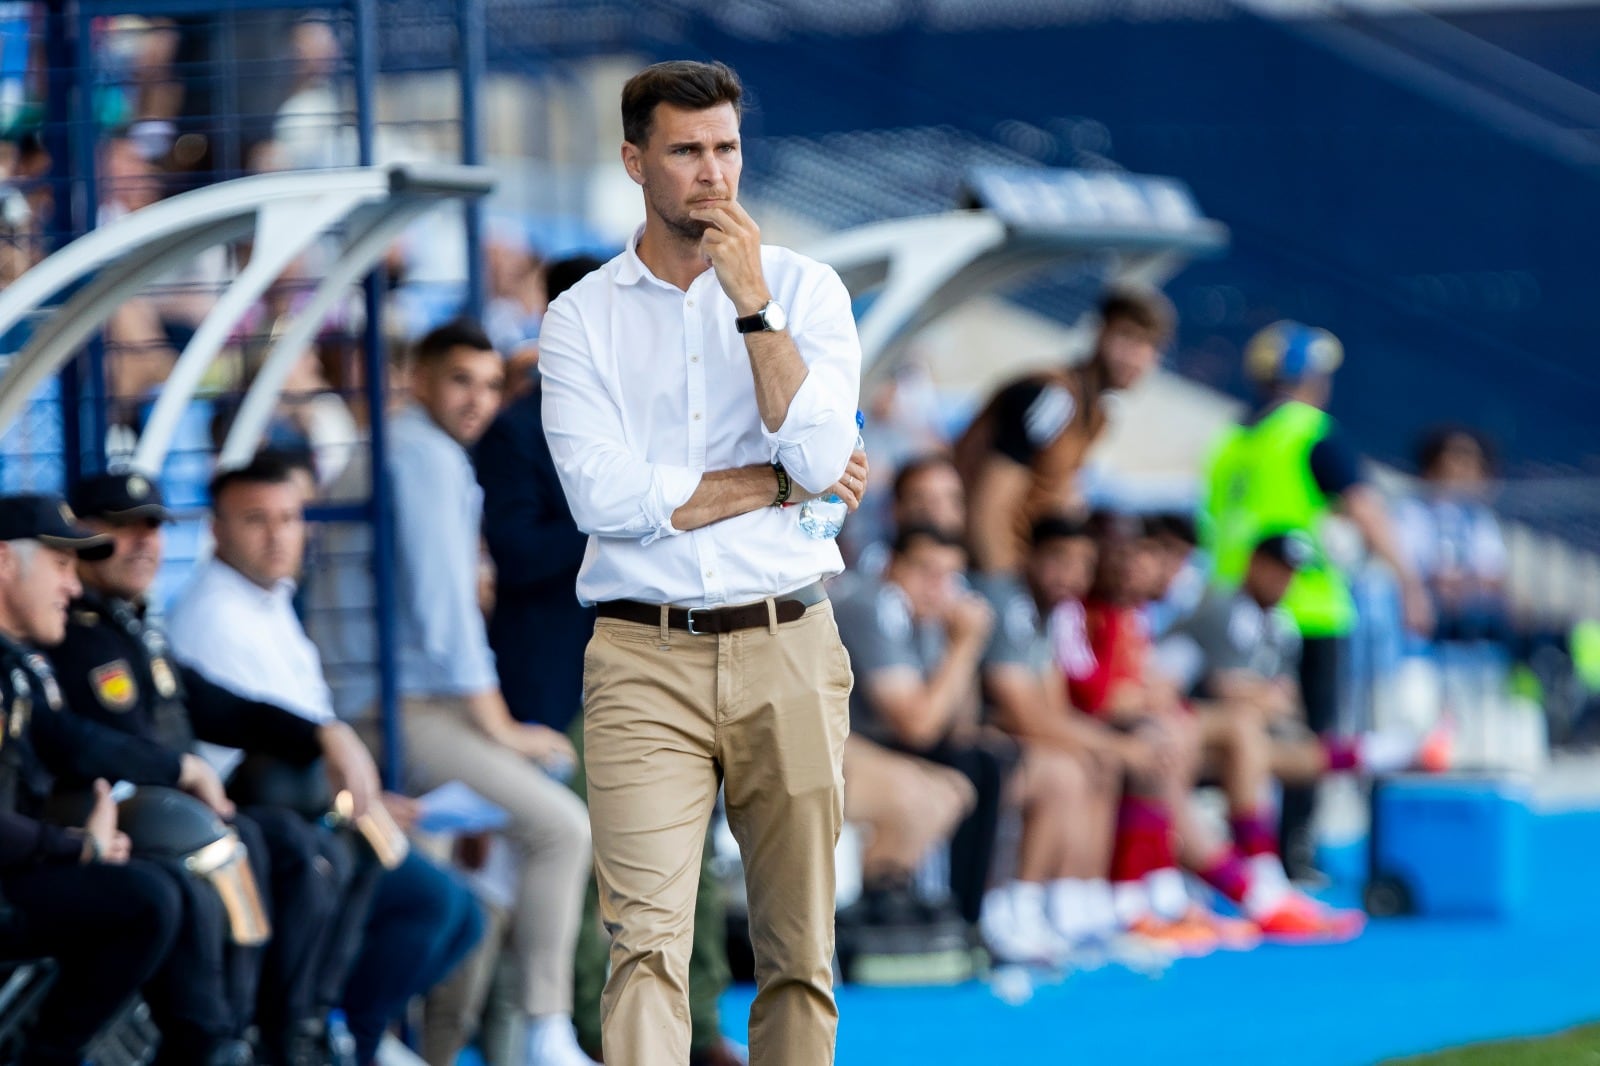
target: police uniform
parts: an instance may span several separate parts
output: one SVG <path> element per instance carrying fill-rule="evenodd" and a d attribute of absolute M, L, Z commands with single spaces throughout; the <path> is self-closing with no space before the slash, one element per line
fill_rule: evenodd
<path fill-rule="evenodd" d="M 84 1045 L 137 991 L 169 954 L 180 920 L 181 906 L 174 880 L 153 865 L 135 860 L 120 866 L 83 861 L 90 850 L 83 832 L 58 828 L 39 820 L 53 782 L 32 743 L 33 724 L 61 713 L 62 695 L 43 657 L 11 635 L 0 633 L 0 898 L 0 959 L 17 960 L 50 955 L 60 970 L 24 1053 L 27 1063 L 78 1063 Z M 53 548 L 103 549 L 104 540 L 72 525 L 62 503 L 51 496 L 0 497 L 0 540 L 40 539 Z"/>
<path fill-rule="evenodd" d="M 65 640 L 49 653 L 71 712 L 118 732 L 154 741 L 175 755 L 190 751 L 196 739 L 268 755 L 294 766 L 308 767 L 322 754 L 316 724 L 284 709 L 239 695 L 176 663 L 164 632 L 141 605 L 87 590 L 71 606 Z M 341 897 L 353 873 L 354 860 L 349 843 L 307 822 L 301 813 L 286 807 L 246 806 L 233 822 L 246 846 L 272 920 L 273 937 L 260 953 L 258 990 L 250 950 L 231 948 L 228 979 L 236 1009 L 236 1032 L 255 1014 L 270 1059 L 288 1059 L 288 1047 L 319 1019 L 327 996 L 341 985 L 348 958 L 331 967 L 326 958 Z M 138 474 L 109 474 L 86 479 L 73 494 L 80 513 L 112 522 L 168 518 L 157 488 Z"/>

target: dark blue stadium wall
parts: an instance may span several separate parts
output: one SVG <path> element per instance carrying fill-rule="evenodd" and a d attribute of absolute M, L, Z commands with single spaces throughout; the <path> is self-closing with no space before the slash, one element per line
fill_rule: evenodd
<path fill-rule="evenodd" d="M 1041 163 L 1075 166 L 1093 149 L 1136 171 L 1176 175 L 1190 183 L 1205 211 L 1232 226 L 1235 243 L 1225 260 L 1193 265 L 1171 287 L 1185 318 L 1176 367 L 1192 377 L 1238 392 L 1237 348 L 1256 327 L 1282 315 L 1325 324 L 1344 337 L 1350 357 L 1339 379 L 1335 408 L 1374 455 L 1403 462 L 1419 427 L 1449 418 L 1482 426 L 1499 441 L 1512 472 L 1581 467 L 1600 472 L 1600 440 L 1593 428 L 1600 386 L 1591 358 L 1596 339 L 1595 250 L 1600 243 L 1600 174 L 1520 142 L 1466 113 L 1309 42 L 1298 29 L 1241 15 L 1219 21 L 1125 22 L 947 34 L 904 28 L 872 37 L 801 36 L 766 42 L 746 40 L 703 20 L 687 27 L 695 51 L 732 62 L 758 91 L 749 134 L 815 136 L 838 130 L 945 124 L 1025 146 L 1006 123 L 1020 120 L 1053 134 L 1036 145 Z M 1484 25 L 1516 39 L 1519 50 L 1580 81 L 1600 85 L 1600 11 L 1566 11 L 1557 16 L 1484 15 Z"/>

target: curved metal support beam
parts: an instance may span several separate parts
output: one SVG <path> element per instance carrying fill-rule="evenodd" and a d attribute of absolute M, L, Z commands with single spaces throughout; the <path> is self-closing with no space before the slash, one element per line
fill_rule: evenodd
<path fill-rule="evenodd" d="M 45 305 L 52 296 L 114 260 L 130 255 L 175 233 L 200 231 L 241 214 L 251 217 L 265 204 L 276 201 L 302 201 L 341 191 L 365 191 L 376 197 L 389 191 L 391 174 L 379 168 L 343 168 L 318 172 L 293 172 L 252 176 L 218 184 L 179 195 L 123 217 L 76 240 L 29 270 L 0 293 L 0 336 L 15 326 L 30 312 Z"/>
<path fill-rule="evenodd" d="M 295 241 L 305 228 L 306 205 L 344 198 L 351 209 L 392 199 L 433 203 L 452 198 L 483 195 L 493 187 L 493 176 L 482 168 L 447 165 L 408 165 L 383 168 L 365 167 L 258 175 L 210 186 L 173 197 L 86 234 L 28 271 L 0 293 L 0 336 L 11 330 L 60 294 L 93 277 L 45 319 L 0 378 L 0 433 L 16 419 L 36 389 L 74 355 L 83 342 L 106 322 L 119 305 L 149 283 L 209 246 L 237 239 L 268 216 L 278 221 L 261 229 L 257 247 L 273 247 L 281 240 Z M 188 393 L 168 402 L 180 405 L 188 400 Z M 180 392 L 170 381 L 163 394 Z M 207 332 L 229 333 L 220 324 Z"/>
<path fill-rule="evenodd" d="M 145 250 L 150 257 L 113 262 L 45 320 L 15 357 L 0 384 L 0 426 L 8 426 L 24 408 L 39 386 L 60 368 L 122 305 L 148 284 L 151 278 L 162 276 L 215 244 L 235 240 L 250 232 L 249 216 L 241 216 L 220 222 L 206 230 L 181 232 Z"/>
<path fill-rule="evenodd" d="M 854 298 L 878 289 L 878 296 L 859 318 L 864 385 L 890 374 L 897 357 L 917 332 L 969 300 L 1005 289 L 1052 266 L 1092 257 L 1111 256 L 1117 260 L 1117 274 L 1155 285 L 1169 278 L 1189 256 L 1214 252 L 1226 244 L 1226 230 L 1217 223 L 1200 220 L 1185 229 L 1121 224 L 1076 224 L 1069 227 L 1013 226 L 988 210 L 971 210 L 874 224 L 832 236 L 808 251 L 836 269 Z"/>
<path fill-rule="evenodd" d="M 158 396 L 131 461 L 135 469 L 160 471 L 182 415 L 201 380 L 248 310 L 282 274 L 289 264 L 334 225 L 367 199 L 362 193 L 345 191 L 320 197 L 307 204 L 272 203 L 263 207 L 258 215 L 255 238 L 249 261 L 207 314 L 184 349 Z"/>
<path fill-rule="evenodd" d="M 388 216 L 376 218 L 365 231 L 354 237 L 318 285 L 312 298 L 274 343 L 248 391 L 217 458 L 219 469 L 246 463 L 260 444 L 289 373 L 340 296 L 367 273 L 387 247 L 413 220 L 433 205 L 424 201 L 412 201 Z"/>

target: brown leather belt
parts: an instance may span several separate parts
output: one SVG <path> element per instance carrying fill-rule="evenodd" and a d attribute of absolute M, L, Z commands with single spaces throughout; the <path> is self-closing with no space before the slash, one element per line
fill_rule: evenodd
<path fill-rule="evenodd" d="M 734 606 L 710 608 L 668 608 L 667 623 L 671 629 L 684 630 L 695 635 L 720 635 L 740 630 L 768 626 L 769 618 L 766 600 Z M 776 619 L 779 624 L 791 622 L 800 618 L 808 608 L 827 599 L 824 583 L 818 581 L 788 593 L 775 600 Z M 627 599 L 597 603 L 597 612 L 600 617 L 616 619 L 652 626 L 660 626 L 661 606 Z"/>

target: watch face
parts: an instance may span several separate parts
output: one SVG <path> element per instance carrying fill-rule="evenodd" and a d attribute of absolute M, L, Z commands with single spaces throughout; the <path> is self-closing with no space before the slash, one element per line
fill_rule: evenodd
<path fill-rule="evenodd" d="M 786 314 L 782 306 L 775 301 L 770 301 L 762 313 L 768 331 L 782 331 L 786 329 L 787 323 Z"/>

